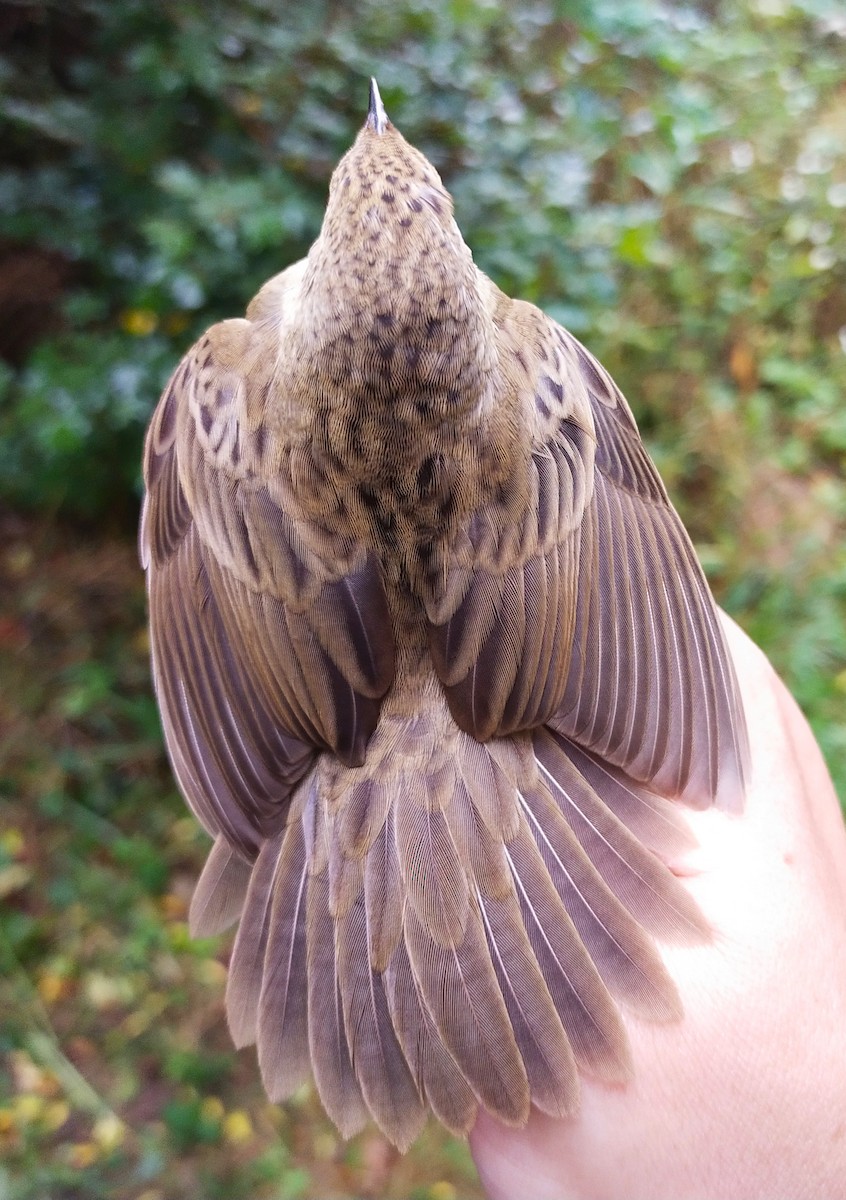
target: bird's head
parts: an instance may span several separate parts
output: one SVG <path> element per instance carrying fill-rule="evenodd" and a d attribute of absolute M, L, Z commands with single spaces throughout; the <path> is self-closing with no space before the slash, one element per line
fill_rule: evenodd
<path fill-rule="evenodd" d="M 478 380 L 476 391 L 492 360 L 492 329 L 479 290 L 478 273 L 454 218 L 452 200 L 433 165 L 388 121 L 376 84 L 372 80 L 369 111 L 362 130 L 333 173 L 326 213 L 320 235 L 310 251 L 304 277 L 303 322 L 319 346 L 324 363 L 331 344 L 339 375 L 360 381 L 361 387 L 387 395 L 400 389 L 428 391 L 454 382 L 467 368 Z"/>
<path fill-rule="evenodd" d="M 381 260 L 390 260 L 398 250 L 422 257 L 425 249 L 431 254 L 449 252 L 469 263 L 470 255 L 453 218 L 453 202 L 434 167 L 421 152 L 408 143 L 387 117 L 375 80 L 371 81 L 369 114 L 355 142 L 336 167 L 330 185 L 329 199 L 321 237 L 343 256 L 351 250 L 371 268 Z"/>

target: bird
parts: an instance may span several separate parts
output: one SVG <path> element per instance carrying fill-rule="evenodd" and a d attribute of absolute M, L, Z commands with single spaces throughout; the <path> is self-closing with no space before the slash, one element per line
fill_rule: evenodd
<path fill-rule="evenodd" d="M 505 295 L 473 262 L 440 175 L 388 118 L 374 79 L 365 124 L 332 175 L 323 225 L 307 256 L 269 279 L 240 318 L 215 323 L 180 361 L 153 414 L 145 440 L 140 552 L 147 583 L 153 681 L 173 773 L 188 805 L 213 841 L 189 908 L 191 935 L 212 936 L 237 925 L 224 999 L 234 1045 L 254 1045 L 267 1097 L 281 1103 L 312 1076 L 325 1111 L 345 1138 L 372 1121 L 399 1150 L 408 1149 L 431 1114 L 458 1136 L 468 1133 L 482 1108 L 506 1125 L 522 1127 L 533 1110 L 577 1121 L 582 1078 L 625 1087 L 634 1072 L 625 1021 L 675 1022 L 683 1018 L 678 990 L 661 957 L 660 943 L 706 944 L 713 932 L 668 861 L 691 840 L 683 807 L 741 810 L 749 769 L 745 717 L 716 606 L 691 543 L 640 437 L 631 408 L 606 370 L 578 340 L 534 305 Z"/>

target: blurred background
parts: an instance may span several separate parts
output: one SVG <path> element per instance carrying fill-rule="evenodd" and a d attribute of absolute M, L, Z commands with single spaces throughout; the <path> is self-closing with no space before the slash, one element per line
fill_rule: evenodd
<path fill-rule="evenodd" d="M 307 1089 L 284 1108 L 264 1101 L 253 1053 L 231 1050 L 221 1006 L 229 939 L 190 943 L 185 914 L 206 842 L 180 801 L 166 764 L 149 679 L 143 584 L 134 547 L 142 432 L 166 378 L 192 340 L 214 319 L 240 314 L 263 280 L 306 252 L 319 227 L 330 172 L 365 117 L 368 74 L 376 73 L 390 117 L 436 164 L 455 198 L 458 221 L 479 265 L 510 293 L 538 303 L 586 342 L 622 385 L 721 602 L 768 652 L 809 716 L 841 791 L 846 795 L 846 403 L 846 13 L 840 0 L 572 0 L 446 0 L 273 3 L 268 0 L 18 0 L 0 9 L 0 1200 L 104 1197 L 139 1200 L 377 1196 L 446 1200 L 482 1195 L 466 1148 L 432 1127 L 404 1160 L 372 1132 L 343 1145 Z"/>

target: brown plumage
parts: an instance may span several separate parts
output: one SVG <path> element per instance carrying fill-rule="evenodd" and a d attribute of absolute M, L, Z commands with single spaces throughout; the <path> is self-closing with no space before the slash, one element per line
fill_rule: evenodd
<path fill-rule="evenodd" d="M 388 122 L 374 86 L 367 124 L 333 175 L 324 226 L 308 257 L 267 282 L 241 319 L 213 326 L 180 363 L 157 408 L 147 437 L 141 547 L 148 580 L 155 684 L 173 768 L 189 804 L 215 842 L 191 907 L 192 931 L 211 935 L 240 919 L 226 992 L 230 1027 L 238 1046 L 255 1042 L 268 1095 L 281 1101 L 312 1072 L 326 1109 L 346 1136 L 372 1117 L 395 1144 L 408 1147 L 430 1109 L 452 1130 L 468 1131 L 481 1104 L 508 1124 L 525 1122 L 531 1104 L 559 1116 L 577 1111 L 579 1071 L 618 1084 L 632 1069 L 620 1010 L 657 1022 L 679 1018 L 680 1002 L 653 939 L 707 937 L 701 915 L 663 861 L 685 835 L 670 800 L 737 807 L 742 801 L 746 739 L 734 676 L 708 587 L 622 395 L 588 350 L 532 305 L 509 299 L 478 271 L 453 219 L 451 200 L 434 169 Z"/>

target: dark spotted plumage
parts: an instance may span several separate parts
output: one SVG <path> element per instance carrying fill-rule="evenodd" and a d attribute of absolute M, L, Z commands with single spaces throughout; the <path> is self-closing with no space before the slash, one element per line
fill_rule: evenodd
<path fill-rule="evenodd" d="M 557 1116 L 577 1111 L 580 1071 L 619 1084 L 632 1070 L 621 1010 L 658 1022 L 680 1017 L 679 1001 L 653 939 L 707 937 L 701 917 L 663 859 L 685 837 L 671 801 L 736 806 L 742 800 L 746 737 L 734 677 L 707 584 L 619 390 L 585 348 L 532 305 L 509 299 L 474 266 L 437 173 L 391 126 L 375 93 L 367 124 L 333 176 L 324 227 L 306 259 L 269 280 L 240 319 L 213 326 L 179 365 L 153 417 L 146 442 L 141 552 L 148 579 L 154 679 L 173 768 L 188 802 L 215 842 L 190 909 L 193 932 L 208 935 L 239 921 L 227 989 L 227 1015 L 237 1045 L 254 1042 L 269 1095 L 283 1100 L 312 1072 L 327 1111 L 347 1136 L 371 1117 L 399 1147 L 409 1145 L 430 1109 L 454 1131 L 468 1131 L 481 1104 L 505 1122 L 524 1123 L 532 1105 Z"/>

